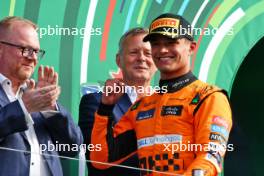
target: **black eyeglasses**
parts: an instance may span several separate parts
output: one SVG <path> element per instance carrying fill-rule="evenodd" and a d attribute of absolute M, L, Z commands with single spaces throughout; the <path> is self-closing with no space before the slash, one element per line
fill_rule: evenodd
<path fill-rule="evenodd" d="M 29 47 L 25 47 L 20 45 L 13 44 L 8 42 L 2 41 L 0 41 L 0 43 L 10 46 L 17 47 L 15 48 L 21 49 L 22 53 L 21 51 L 21 54 L 23 57 L 32 58 L 33 53 L 35 53 L 39 59 L 43 57 L 45 53 L 45 51 L 40 49 L 41 50 L 37 50 Z"/>

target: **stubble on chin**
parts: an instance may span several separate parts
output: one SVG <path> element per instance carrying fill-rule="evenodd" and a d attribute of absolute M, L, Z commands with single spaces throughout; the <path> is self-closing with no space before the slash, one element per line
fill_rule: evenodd
<path fill-rule="evenodd" d="M 20 79 L 21 80 L 25 80 L 29 79 L 32 75 L 33 74 L 33 70 L 31 71 L 23 71 L 21 69 L 17 75 Z"/>

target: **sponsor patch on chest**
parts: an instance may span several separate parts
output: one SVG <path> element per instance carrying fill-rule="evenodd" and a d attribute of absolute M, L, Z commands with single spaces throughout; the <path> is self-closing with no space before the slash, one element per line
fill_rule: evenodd
<path fill-rule="evenodd" d="M 171 115 L 180 116 L 182 113 L 183 105 L 179 105 L 175 106 L 164 106 L 162 107 L 161 116 Z"/>
<path fill-rule="evenodd" d="M 146 111 L 142 111 L 138 112 L 136 120 L 142 120 L 152 118 L 154 115 L 155 109 L 154 108 Z"/>

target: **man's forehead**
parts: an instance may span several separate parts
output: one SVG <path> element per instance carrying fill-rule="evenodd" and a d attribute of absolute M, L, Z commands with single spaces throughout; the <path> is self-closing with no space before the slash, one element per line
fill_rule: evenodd
<path fill-rule="evenodd" d="M 5 39 L 9 41 L 10 42 L 17 43 L 23 45 L 27 47 L 30 47 L 38 49 L 39 47 L 39 41 L 37 32 L 35 28 L 31 25 L 24 22 L 17 21 L 13 23 L 9 31 L 8 31 Z"/>
<path fill-rule="evenodd" d="M 9 30 L 13 31 L 14 30 L 18 30 L 28 28 L 33 30 L 36 31 L 36 28 L 30 24 L 26 22 L 22 21 L 15 21 L 10 25 Z"/>

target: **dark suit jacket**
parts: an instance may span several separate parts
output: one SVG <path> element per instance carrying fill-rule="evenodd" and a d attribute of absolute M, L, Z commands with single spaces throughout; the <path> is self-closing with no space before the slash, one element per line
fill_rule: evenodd
<path fill-rule="evenodd" d="M 87 94 L 83 96 L 80 103 L 79 112 L 79 125 L 82 131 L 84 138 L 84 143 L 88 145 L 91 141 L 91 134 L 93 126 L 94 120 L 94 115 L 97 110 L 100 103 L 102 94 L 100 93 L 90 93 L 92 94 Z M 99 170 L 92 166 L 90 162 L 87 162 L 88 171 L 88 175 L 91 176 L 139 176 L 140 172 L 136 170 L 122 168 L 120 167 L 112 167 L 108 169 L 104 170 Z M 131 104 L 130 100 L 127 94 L 124 94 L 115 106 L 112 114 L 114 118 L 115 122 L 117 122 L 123 114 L 127 111 Z M 122 163 L 120 164 L 139 168 L 138 162 L 139 164 L 137 155 L 134 155 Z M 90 159 L 90 155 L 89 151 L 86 151 L 86 159 Z"/>
<path fill-rule="evenodd" d="M 34 127 L 39 144 L 46 144 L 47 147 L 49 143 L 55 144 L 56 142 L 59 144 L 76 144 L 80 145 L 83 141 L 80 129 L 74 123 L 71 116 L 62 106 L 58 105 L 59 109 L 59 113 L 55 115 L 48 118 L 45 118 L 40 112 L 31 114 L 32 118 L 34 122 Z M 15 149 L 23 151 L 30 151 L 30 146 L 24 131 L 28 129 L 23 112 L 18 101 L 10 103 L 7 96 L 0 85 L 0 147 L 9 148 Z M 30 153 L 24 152 L 9 151 L 0 148 L 0 157 L 1 161 L 0 168 L 0 175 L 9 176 L 28 176 L 30 167 Z M 43 158 L 47 165 L 49 171 L 51 175 L 56 176 L 62 176 L 63 174 L 61 165 L 60 160 L 58 157 L 44 155 Z M 44 151 L 44 154 L 54 155 L 75 156 L 79 151 L 66 152 L 48 151 Z"/>

